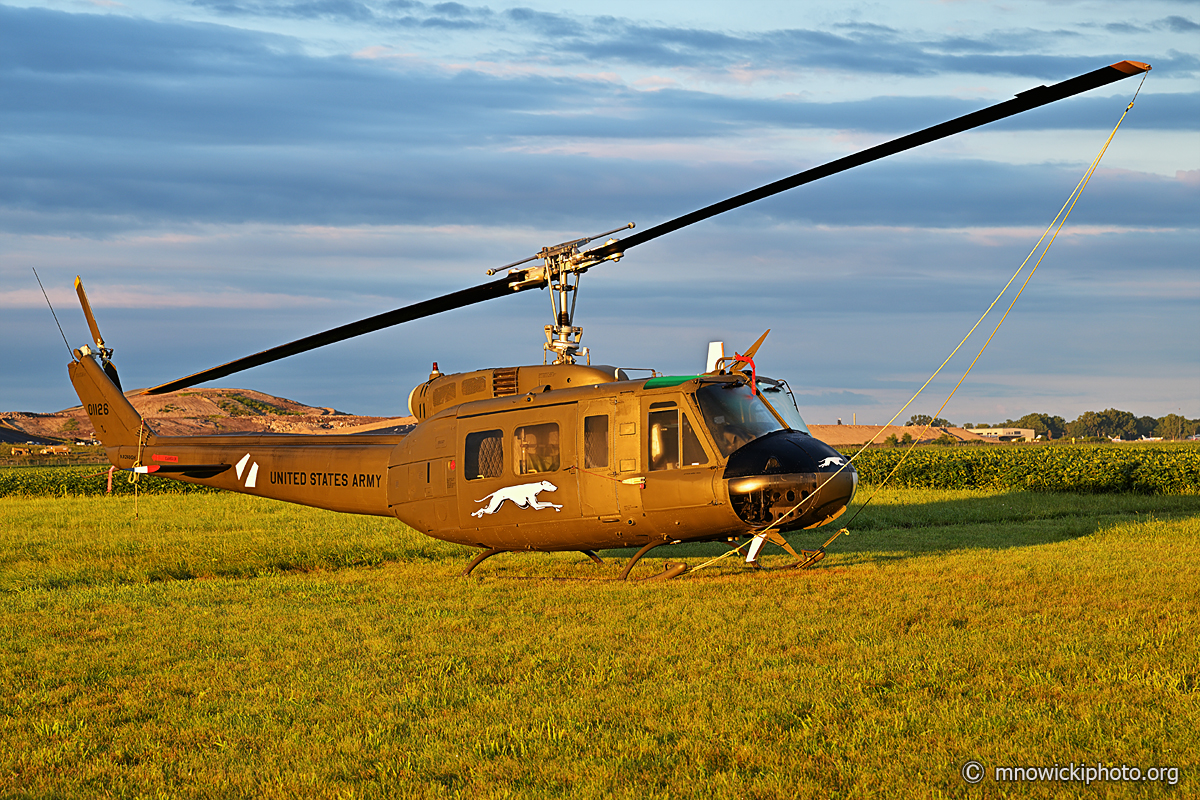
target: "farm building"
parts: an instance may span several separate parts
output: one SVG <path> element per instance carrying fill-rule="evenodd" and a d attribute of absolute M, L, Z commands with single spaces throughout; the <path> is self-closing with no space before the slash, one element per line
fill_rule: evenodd
<path fill-rule="evenodd" d="M 987 439 L 998 441 L 1034 441 L 1036 437 L 1036 433 L 1033 429 L 1013 428 L 973 428 L 971 432 Z"/>

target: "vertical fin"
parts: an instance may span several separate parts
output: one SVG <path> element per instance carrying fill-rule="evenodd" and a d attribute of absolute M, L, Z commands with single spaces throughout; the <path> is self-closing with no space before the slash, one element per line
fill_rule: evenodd
<path fill-rule="evenodd" d="M 126 446 L 137 446 L 140 433 L 145 443 L 151 442 L 154 437 L 145 426 L 140 415 L 106 373 L 96 356 L 83 354 L 76 349 L 77 360 L 70 363 L 68 367 L 71 381 L 92 424 L 97 437 L 106 448 Z"/>

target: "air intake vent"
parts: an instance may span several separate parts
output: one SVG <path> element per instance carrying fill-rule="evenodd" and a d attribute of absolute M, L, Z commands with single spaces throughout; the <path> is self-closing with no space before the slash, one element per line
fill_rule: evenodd
<path fill-rule="evenodd" d="M 485 376 L 480 375 L 462 380 L 462 390 L 464 395 L 476 394 L 486 389 L 487 385 Z"/>
<path fill-rule="evenodd" d="M 435 406 L 440 406 L 456 399 L 456 383 L 452 380 L 448 382 L 434 387 L 432 394 L 432 404 Z"/>
<path fill-rule="evenodd" d="M 518 368 L 501 368 L 493 370 L 493 395 L 496 397 L 512 395 L 516 394 L 518 389 L 517 377 L 518 373 Z"/>

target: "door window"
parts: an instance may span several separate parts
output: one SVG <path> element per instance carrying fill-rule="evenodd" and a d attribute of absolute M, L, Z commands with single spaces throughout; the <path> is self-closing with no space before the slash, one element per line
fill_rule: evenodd
<path fill-rule="evenodd" d="M 584 418 L 584 444 L 585 468 L 606 468 L 609 464 L 609 418 L 606 414 L 597 416 L 589 416 Z"/>
<path fill-rule="evenodd" d="M 681 411 L 674 402 L 659 402 L 651 404 L 647 422 L 650 471 L 667 470 L 707 464 L 708 459 L 685 412 Z"/>
<path fill-rule="evenodd" d="M 502 474 L 503 462 L 503 434 L 499 429 L 479 432 L 469 433 L 466 438 L 464 462 L 464 473 L 467 480 L 498 477 Z"/>
<path fill-rule="evenodd" d="M 524 426 L 516 428 L 514 451 L 516 458 L 516 474 L 521 475 L 551 472 L 559 470 L 560 458 L 559 426 L 556 422 Z"/>

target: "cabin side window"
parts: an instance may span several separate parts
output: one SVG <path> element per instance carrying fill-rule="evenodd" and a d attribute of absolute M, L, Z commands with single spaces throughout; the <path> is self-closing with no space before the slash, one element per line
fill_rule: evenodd
<path fill-rule="evenodd" d="M 681 411 L 674 402 L 658 402 L 651 404 L 647 422 L 650 471 L 667 470 L 708 464 L 708 458 L 702 447 L 686 413 Z"/>
<path fill-rule="evenodd" d="M 469 433 L 466 438 L 464 460 L 464 474 L 467 480 L 500 477 L 503 469 L 503 434 L 499 429 L 479 432 Z"/>
<path fill-rule="evenodd" d="M 559 469 L 560 455 L 559 427 L 556 422 L 518 427 L 515 431 L 514 453 L 516 458 L 515 472 L 519 475 L 553 472 Z"/>
<path fill-rule="evenodd" d="M 607 468 L 609 464 L 609 417 L 604 415 L 584 417 L 584 444 L 585 468 Z"/>

